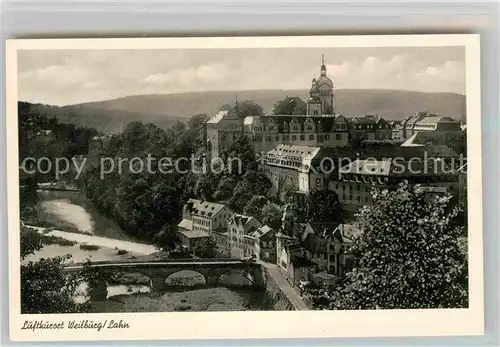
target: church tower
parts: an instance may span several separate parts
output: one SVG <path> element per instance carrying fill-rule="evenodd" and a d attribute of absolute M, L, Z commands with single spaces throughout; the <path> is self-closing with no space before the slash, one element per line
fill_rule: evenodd
<path fill-rule="evenodd" d="M 310 92 L 310 97 L 308 100 L 308 115 L 334 115 L 334 104 L 333 83 L 327 75 L 327 70 L 324 59 L 324 55 L 322 55 L 322 62 L 320 70 L 320 77 L 316 80 L 314 77 L 312 84 Z"/>

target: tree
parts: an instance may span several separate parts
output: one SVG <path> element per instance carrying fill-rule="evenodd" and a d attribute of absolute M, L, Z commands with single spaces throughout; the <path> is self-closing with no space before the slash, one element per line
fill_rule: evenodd
<path fill-rule="evenodd" d="M 230 200 L 230 205 L 237 211 L 241 212 L 249 200 L 255 195 L 266 195 L 271 187 L 271 183 L 267 177 L 263 173 L 252 170 L 248 170 L 244 175 L 242 180 L 238 182 L 238 183 L 234 190 L 233 195 Z"/>
<path fill-rule="evenodd" d="M 283 212 L 282 208 L 279 205 L 269 202 L 262 208 L 261 217 L 262 215 L 262 221 L 261 219 L 262 224 L 268 225 L 269 226 L 275 230 L 279 229 L 281 225 L 281 220 Z"/>
<path fill-rule="evenodd" d="M 295 197 L 294 195 L 297 190 L 293 184 L 284 184 L 284 186 L 280 189 L 279 194 L 279 198 L 282 202 L 286 204 L 293 203 L 295 202 Z"/>
<path fill-rule="evenodd" d="M 248 116 L 262 116 L 263 114 L 263 110 L 261 106 L 252 101 L 248 100 L 244 101 L 240 101 L 236 102 L 229 110 L 229 113 L 237 116 L 243 119 Z"/>
<path fill-rule="evenodd" d="M 298 97 L 287 97 L 282 100 L 277 102 L 273 107 L 273 113 L 276 115 L 303 115 L 307 114 L 307 104 Z"/>
<path fill-rule="evenodd" d="M 307 214 L 306 218 L 308 222 L 334 223 L 338 223 L 342 222 L 342 208 L 338 200 L 338 196 L 335 192 L 328 190 L 316 190 L 307 196 L 306 204 L 307 206 Z"/>
<path fill-rule="evenodd" d="M 215 258 L 217 254 L 216 253 L 216 242 L 214 238 L 212 237 L 207 237 L 209 238 L 204 238 L 197 240 L 194 243 L 192 250 L 193 255 L 202 258 Z"/>
<path fill-rule="evenodd" d="M 177 228 L 175 224 L 166 224 L 161 231 L 154 235 L 153 239 L 153 243 L 155 246 L 157 248 L 164 251 L 169 251 L 175 249 L 175 244 L 177 240 L 176 232 Z"/>
<path fill-rule="evenodd" d="M 450 209 L 451 196 L 437 197 L 430 200 L 419 188 L 402 185 L 395 191 L 374 191 L 373 196 L 373 204 L 364 207 L 359 215 L 359 223 L 363 233 L 354 239 L 352 251 L 359 259 L 359 266 L 347 274 L 344 283 L 334 292 L 331 308 L 338 309 L 374 309 L 451 308 L 468 307 L 468 278 L 467 257 L 463 247 L 464 227 L 453 223 L 459 213 L 457 208 Z"/>
<path fill-rule="evenodd" d="M 195 195 L 203 200 L 213 201 L 215 192 L 219 182 L 219 177 L 213 173 L 209 170 L 205 173 L 200 175 L 197 180 L 195 185 L 194 190 Z"/>
<path fill-rule="evenodd" d="M 251 169 L 255 169 L 255 156 L 252 148 L 246 136 L 239 136 L 229 149 L 228 154 L 228 163 L 231 163 L 231 167 L 227 168 L 230 174 L 235 175 L 240 175 L 244 174 L 247 170 Z M 231 161 L 232 158 L 238 159 L 241 163 L 241 169 L 236 161 Z"/>
<path fill-rule="evenodd" d="M 262 195 L 254 195 L 248 202 L 245 206 L 243 210 L 243 214 L 250 216 L 252 216 L 258 220 L 258 221 L 262 221 L 262 211 L 263 209 L 269 201 L 268 198 Z"/>
<path fill-rule="evenodd" d="M 21 259 L 23 259 L 27 256 L 34 253 L 42 248 L 44 244 L 43 243 L 41 235 L 34 229 L 21 225 L 20 242 L 20 249 Z"/>
<path fill-rule="evenodd" d="M 207 114 L 198 114 L 194 116 L 193 115 L 190 119 L 189 117 L 188 124 L 189 128 L 193 129 L 198 128 L 203 125 L 203 124 L 208 118 Z"/>
<path fill-rule="evenodd" d="M 86 267 L 80 272 L 73 274 L 69 274 L 62 272 L 70 256 L 68 256 L 49 258 L 43 258 L 36 262 L 31 261 L 21 265 L 21 313 L 25 314 L 36 313 L 64 313 L 83 312 L 87 306 L 75 303 L 74 299 L 79 285 L 88 279 L 88 272 Z M 43 240 L 40 234 L 34 229 L 21 226 L 21 259 L 39 250 L 43 247 Z"/>
<path fill-rule="evenodd" d="M 236 177 L 231 175 L 224 175 L 220 179 L 215 192 L 213 195 L 214 200 L 219 201 L 225 200 L 231 198 L 233 192 L 235 188 L 238 183 L 238 181 Z"/>

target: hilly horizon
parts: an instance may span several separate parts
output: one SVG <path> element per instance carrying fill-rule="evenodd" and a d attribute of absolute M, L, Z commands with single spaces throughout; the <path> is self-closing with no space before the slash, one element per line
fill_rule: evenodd
<path fill-rule="evenodd" d="M 132 121 L 152 122 L 163 128 L 167 128 L 176 122 L 198 114 L 206 114 L 211 118 L 223 104 L 232 104 L 237 100 L 251 100 L 260 105 L 264 111 L 270 110 L 274 104 L 288 96 L 298 96 L 304 100 L 308 97 L 309 90 L 269 90 L 187 92 L 185 93 L 133 95 L 115 99 L 62 106 L 39 105 L 52 110 L 60 122 L 92 127 L 102 132 L 120 132 L 126 124 Z M 374 89 L 340 89 L 335 92 L 335 102 L 336 112 L 349 118 L 366 114 L 376 114 L 387 120 L 401 120 L 418 111 L 427 111 L 459 120 L 465 120 L 466 107 L 465 103 L 466 99 L 464 95 L 453 93 L 430 93 L 411 91 Z"/>
<path fill-rule="evenodd" d="M 117 110 L 147 114 L 163 115 L 182 118 L 202 113 L 214 115 L 223 104 L 231 104 L 238 100 L 251 100 L 262 106 L 265 112 L 270 110 L 274 104 L 288 96 L 298 96 L 304 100 L 308 97 L 309 89 L 289 90 L 272 90 L 220 91 L 188 92 L 184 93 L 134 95 L 109 100 L 77 104 L 102 109 Z M 359 116 L 368 113 L 378 114 L 385 118 L 393 120 L 400 120 L 416 112 L 425 110 L 442 115 L 458 119 L 462 119 L 465 114 L 465 95 L 453 93 L 431 93 L 412 91 L 375 89 L 341 89 L 334 92 L 337 111 L 347 117 Z"/>

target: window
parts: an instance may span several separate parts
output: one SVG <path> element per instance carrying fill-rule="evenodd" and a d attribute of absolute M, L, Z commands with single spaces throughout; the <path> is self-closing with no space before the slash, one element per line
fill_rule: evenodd
<path fill-rule="evenodd" d="M 314 136 L 312 133 L 309 137 L 309 140 L 314 140 Z"/>
<path fill-rule="evenodd" d="M 303 141 L 305 140 L 305 135 L 301 134 L 300 136 L 300 140 Z"/>
<path fill-rule="evenodd" d="M 279 135 L 276 135 L 276 141 L 279 141 L 279 137 L 280 139 Z"/>
<path fill-rule="evenodd" d="M 329 138 L 329 134 L 326 134 L 325 137 L 326 140 L 328 141 L 330 137 Z"/>
<path fill-rule="evenodd" d="M 292 141 L 295 141 L 296 139 L 296 135 L 292 135 Z"/>
<path fill-rule="evenodd" d="M 341 140 L 341 135 L 340 134 L 336 134 L 336 139 L 337 141 Z"/>
<path fill-rule="evenodd" d="M 321 185 L 321 178 L 316 178 L 316 187 L 320 187 Z"/>

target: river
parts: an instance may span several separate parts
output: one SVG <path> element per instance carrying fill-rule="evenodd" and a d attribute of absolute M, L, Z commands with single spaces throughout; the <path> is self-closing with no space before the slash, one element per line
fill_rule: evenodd
<path fill-rule="evenodd" d="M 39 190 L 38 195 L 41 200 L 37 209 L 39 220 L 50 223 L 57 229 L 67 230 L 68 229 L 76 229 L 80 232 L 113 239 L 128 241 L 140 243 L 144 243 L 144 241 L 132 237 L 128 235 L 119 227 L 115 221 L 97 209 L 93 202 L 79 192 L 69 191 L 49 191 Z"/>
<path fill-rule="evenodd" d="M 38 190 L 40 200 L 37 210 L 39 220 L 54 226 L 54 230 L 44 234 L 75 242 L 70 245 L 49 244 L 45 246 L 39 251 L 25 258 L 22 262 L 36 261 L 45 257 L 52 257 L 68 254 L 72 255 L 71 262 L 82 262 L 88 259 L 95 261 L 116 260 L 136 258 L 154 253 L 157 250 L 153 246 L 129 236 L 110 218 L 98 210 L 93 203 L 80 192 L 68 191 L 48 191 Z M 264 292 L 256 292 L 250 289 L 235 290 L 224 287 L 198 288 L 167 291 L 159 297 L 150 295 L 150 287 L 142 284 L 132 285 L 125 285 L 107 285 L 108 300 L 92 303 L 91 312 L 117 312 L 190 311 L 239 310 L 255 310 L 270 309 L 268 301 Z M 196 274 L 189 274 L 190 271 L 180 271 L 175 277 L 188 282 L 193 281 L 194 285 L 200 284 Z M 75 298 L 79 303 L 88 300 L 86 293 L 85 284 Z M 96 246 L 95 249 L 86 249 L 81 247 L 82 244 Z M 229 278 L 229 282 L 237 282 L 242 280 L 237 278 Z M 37 228 L 41 231 L 45 228 Z"/>

